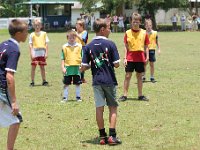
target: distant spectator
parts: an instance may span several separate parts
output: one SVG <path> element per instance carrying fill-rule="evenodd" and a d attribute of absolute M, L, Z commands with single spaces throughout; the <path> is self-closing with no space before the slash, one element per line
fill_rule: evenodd
<path fill-rule="evenodd" d="M 200 30 L 200 16 L 198 14 L 197 20 L 198 30 Z"/>
<path fill-rule="evenodd" d="M 197 26 L 197 17 L 198 17 L 196 13 L 193 13 L 192 18 L 192 30 L 195 31 L 196 31 L 198 27 Z"/>
<path fill-rule="evenodd" d="M 53 22 L 53 26 L 56 30 L 58 28 L 59 24 L 57 20 L 56 20 Z"/>
<path fill-rule="evenodd" d="M 126 17 L 124 21 L 124 30 L 126 31 L 128 28 L 128 24 L 130 24 L 129 19 L 129 17 Z"/>
<path fill-rule="evenodd" d="M 94 12 L 93 14 L 92 12 L 90 19 L 91 31 L 95 31 L 93 29 L 93 24 L 95 20 Z"/>
<path fill-rule="evenodd" d="M 113 17 L 113 32 L 118 32 L 118 17 L 119 16 L 115 15 Z"/>
<path fill-rule="evenodd" d="M 192 30 L 192 18 L 193 17 L 189 16 L 187 18 L 187 30 L 190 31 Z"/>
<path fill-rule="evenodd" d="M 112 32 L 112 19 L 110 15 L 108 14 L 107 14 L 105 19 L 107 24 L 110 24 L 110 29 Z"/>
<path fill-rule="evenodd" d="M 124 32 L 124 18 L 122 14 L 118 17 L 119 24 L 118 25 L 121 31 Z"/>
<path fill-rule="evenodd" d="M 184 13 L 183 13 L 180 18 L 181 24 L 181 30 L 184 31 L 186 30 L 186 17 Z"/>
<path fill-rule="evenodd" d="M 171 18 L 172 25 L 173 27 L 173 31 L 177 31 L 177 23 L 178 19 L 175 13 L 174 14 Z"/>

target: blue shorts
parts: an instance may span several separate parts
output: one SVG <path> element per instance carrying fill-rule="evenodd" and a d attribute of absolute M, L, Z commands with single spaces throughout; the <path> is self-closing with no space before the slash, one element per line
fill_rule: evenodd
<path fill-rule="evenodd" d="M 96 107 L 101 107 L 106 105 L 108 106 L 112 106 L 117 107 L 118 105 L 118 103 L 116 99 L 116 87 L 115 85 L 111 86 L 103 85 L 94 85 L 93 87 L 94 95 L 95 103 Z"/>
<path fill-rule="evenodd" d="M 149 50 L 149 62 L 155 62 L 156 60 L 155 54 L 155 50 Z"/>

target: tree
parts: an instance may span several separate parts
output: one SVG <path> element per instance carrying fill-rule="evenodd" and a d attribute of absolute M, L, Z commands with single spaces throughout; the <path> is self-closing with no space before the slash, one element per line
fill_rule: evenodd
<path fill-rule="evenodd" d="M 156 26 L 156 22 L 155 15 L 158 10 L 158 9 L 162 9 L 166 11 L 170 9 L 171 8 L 182 8 L 186 9 L 189 5 L 189 1 L 187 0 L 137 0 L 139 1 L 135 1 L 136 3 L 137 8 L 138 6 L 138 11 L 144 14 L 145 14 L 149 13 L 151 16 L 153 24 L 153 27 L 155 30 Z"/>
<path fill-rule="evenodd" d="M 0 16 L 3 17 L 16 17 L 27 16 L 29 11 L 30 10 L 26 7 L 28 6 L 22 5 L 20 4 L 25 1 L 23 0 L 0 0 Z"/>

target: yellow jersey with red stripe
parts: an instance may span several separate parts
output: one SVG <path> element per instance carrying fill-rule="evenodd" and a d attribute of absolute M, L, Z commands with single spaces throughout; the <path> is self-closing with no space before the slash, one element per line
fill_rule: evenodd
<path fill-rule="evenodd" d="M 139 29 L 141 30 L 137 32 L 133 32 L 132 29 L 130 29 L 126 31 L 127 38 L 128 50 L 129 51 L 144 51 L 144 45 L 145 47 L 144 43 L 145 44 L 146 31 L 142 29 Z"/>
<path fill-rule="evenodd" d="M 78 43 L 73 44 L 75 45 L 69 45 L 68 43 L 64 45 L 63 44 L 63 49 L 62 49 L 64 54 L 65 66 L 78 66 L 81 64 L 81 60 L 82 56 L 81 58 L 82 49 L 82 45 Z"/>
<path fill-rule="evenodd" d="M 157 31 L 153 31 L 153 29 L 149 34 L 147 31 L 148 37 L 149 35 L 149 40 L 150 42 L 148 46 L 150 50 L 155 50 L 157 46 L 156 41 L 157 41 L 156 36 L 157 38 Z"/>

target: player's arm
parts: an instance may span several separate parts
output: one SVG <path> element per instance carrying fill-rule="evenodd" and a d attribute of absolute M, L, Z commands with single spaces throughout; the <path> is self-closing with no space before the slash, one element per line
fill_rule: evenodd
<path fill-rule="evenodd" d="M 11 98 L 11 102 L 12 110 L 13 115 L 17 115 L 19 112 L 19 108 L 17 104 L 16 96 L 15 91 L 15 85 L 14 72 L 8 71 L 7 72 L 6 77 L 8 90 Z"/>
<path fill-rule="evenodd" d="M 127 56 L 128 46 L 127 39 L 127 35 L 125 33 L 124 40 L 124 66 L 128 65 L 127 64 Z"/>
<path fill-rule="evenodd" d="M 45 53 L 45 57 L 47 60 L 48 56 L 48 45 L 49 39 L 47 35 L 46 36 L 45 43 L 46 41 L 45 46 L 46 48 L 45 51 L 46 49 Z"/>
<path fill-rule="evenodd" d="M 47 60 L 48 56 L 48 43 L 47 42 L 45 46 L 46 48 L 45 57 Z"/>
<path fill-rule="evenodd" d="M 65 60 L 63 59 L 65 59 L 63 50 L 62 49 L 61 56 L 61 69 L 64 74 L 66 73 L 65 62 Z"/>
<path fill-rule="evenodd" d="M 29 48 L 30 54 L 30 58 L 33 59 L 33 46 L 32 39 L 32 35 L 30 35 L 29 40 Z"/>
<path fill-rule="evenodd" d="M 145 47 L 146 57 L 146 63 L 149 59 L 149 47 L 148 46 L 150 42 L 149 39 L 148 34 L 146 34 L 145 39 L 145 45 L 144 43 Z"/>
<path fill-rule="evenodd" d="M 158 53 L 159 55 L 161 51 L 160 50 L 160 45 L 158 40 L 158 36 L 156 36 L 156 44 L 158 49 Z"/>

